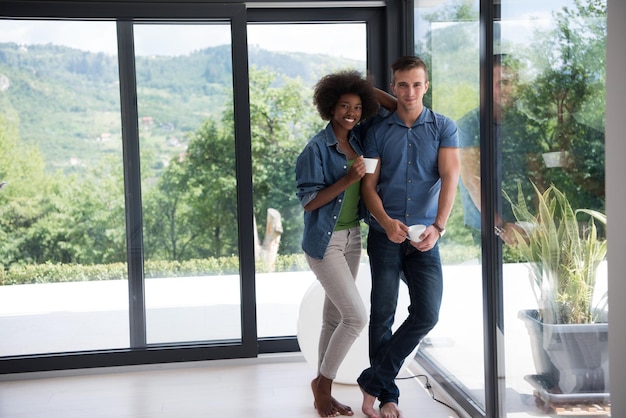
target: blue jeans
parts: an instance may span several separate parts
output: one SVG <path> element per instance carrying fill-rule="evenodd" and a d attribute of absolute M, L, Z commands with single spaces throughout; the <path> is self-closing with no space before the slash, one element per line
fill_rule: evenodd
<path fill-rule="evenodd" d="M 406 241 L 401 244 L 390 242 L 385 233 L 370 228 L 368 239 L 368 252 L 372 277 L 371 307 L 369 331 L 369 345 L 370 367 L 362 372 L 357 381 L 362 389 L 369 394 L 378 398 L 382 405 L 389 402 L 398 403 L 399 391 L 395 379 L 404 361 L 429 331 L 434 327 L 438 320 L 443 290 L 442 271 L 438 243 L 431 251 L 421 252 L 417 250 Z M 410 302 L 408 317 L 393 334 L 391 329 L 397 306 L 400 279 L 405 281 L 408 287 Z"/>

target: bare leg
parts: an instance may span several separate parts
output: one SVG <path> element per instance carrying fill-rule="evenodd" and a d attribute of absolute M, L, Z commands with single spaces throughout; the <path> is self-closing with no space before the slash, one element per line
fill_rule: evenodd
<path fill-rule="evenodd" d="M 374 407 L 375 402 L 377 398 L 367 393 L 363 388 L 359 386 L 360 389 L 363 395 L 362 412 L 369 418 L 380 418 L 380 416 Z"/>
<path fill-rule="evenodd" d="M 402 414 L 400 410 L 398 409 L 398 405 L 392 402 L 389 402 L 384 404 L 381 408 L 381 418 L 402 418 Z"/>
<path fill-rule="evenodd" d="M 314 397 L 314 405 L 320 417 L 334 417 L 340 415 L 340 413 L 333 403 L 333 399 L 331 395 L 332 381 L 320 374 L 318 377 L 311 382 L 311 386 Z"/>

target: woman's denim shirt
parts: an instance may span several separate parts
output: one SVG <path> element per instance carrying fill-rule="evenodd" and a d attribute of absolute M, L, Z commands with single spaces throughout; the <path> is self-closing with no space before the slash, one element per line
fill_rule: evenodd
<path fill-rule="evenodd" d="M 338 150 L 338 141 L 334 134 L 331 123 L 318 133 L 309 141 L 297 160 L 296 167 L 296 175 L 297 195 L 303 207 L 313 200 L 319 191 L 333 184 L 346 175 L 349 169 L 346 156 Z M 344 192 L 325 205 L 313 211 L 304 211 L 304 230 L 302 244 L 302 248 L 306 254 L 317 259 L 322 259 L 334 230 L 343 204 Z M 363 155 L 360 130 L 364 128 L 359 125 L 350 131 L 349 140 L 352 147 L 358 155 Z M 364 207 L 361 201 L 359 207 L 359 217 L 364 217 Z"/>

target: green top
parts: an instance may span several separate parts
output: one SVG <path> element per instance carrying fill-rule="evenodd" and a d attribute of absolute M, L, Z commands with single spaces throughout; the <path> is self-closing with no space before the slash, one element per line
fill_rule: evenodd
<path fill-rule="evenodd" d="M 348 229 L 359 225 L 359 217 L 358 208 L 360 197 L 360 181 L 357 181 L 347 188 L 344 194 L 344 199 L 337 223 L 334 230 L 337 231 Z M 355 160 L 348 160 L 348 170 L 352 166 Z"/>

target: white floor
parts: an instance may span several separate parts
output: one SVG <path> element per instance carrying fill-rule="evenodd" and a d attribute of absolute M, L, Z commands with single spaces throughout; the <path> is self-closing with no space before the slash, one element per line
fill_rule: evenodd
<path fill-rule="evenodd" d="M 129 368 L 66 372 L 61 376 L 49 373 L 15 376 L 2 376 L 0 383 L 0 418 L 158 418 L 162 417 L 175 418 L 213 417 L 228 418 L 314 418 L 318 416 L 314 408 L 309 384 L 315 373 L 300 355 L 254 359 L 219 361 Z M 457 418 L 455 412 L 434 400 L 424 387 L 424 378 L 397 381 L 401 390 L 400 406 L 405 418 L 425 417 L 432 418 Z M 351 406 L 355 412 L 355 417 L 363 417 L 360 408 L 362 398 L 357 385 L 334 384 L 333 394 L 338 400 Z M 420 371 L 407 369 L 401 372 L 400 378 Z M 440 394 L 435 393 L 435 398 L 447 402 Z"/>

